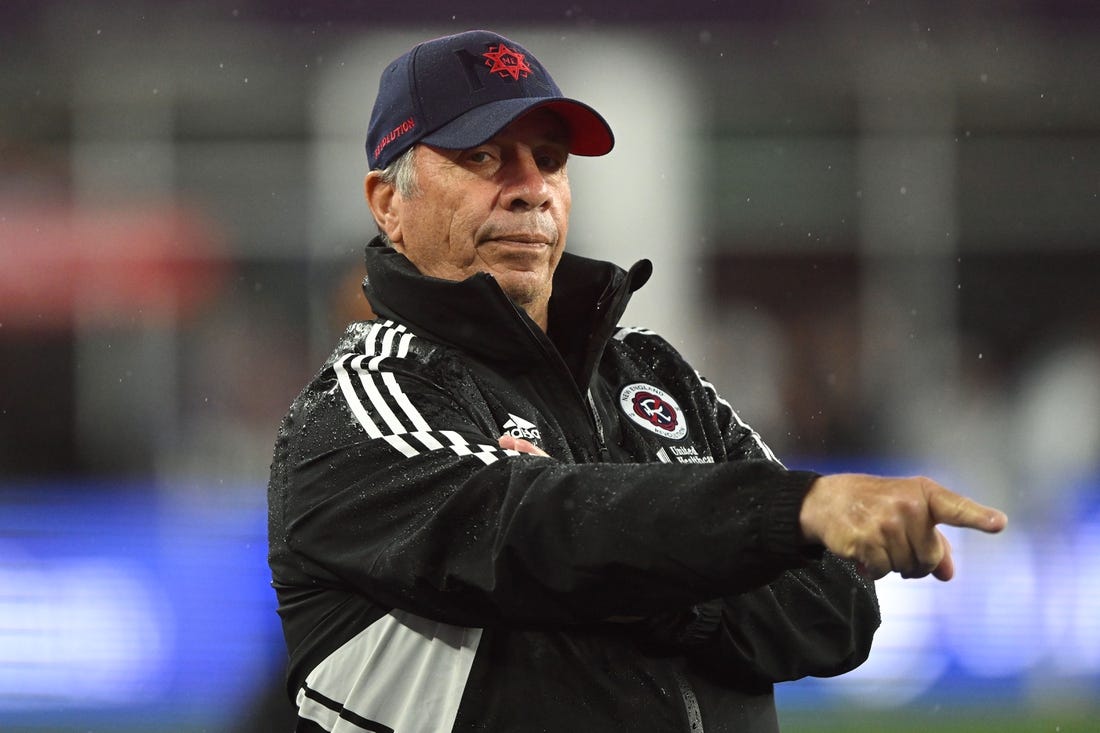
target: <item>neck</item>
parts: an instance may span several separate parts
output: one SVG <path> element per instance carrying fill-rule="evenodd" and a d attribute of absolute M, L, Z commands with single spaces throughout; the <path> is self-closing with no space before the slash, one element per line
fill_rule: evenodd
<path fill-rule="evenodd" d="M 546 302 L 542 302 L 538 304 L 530 304 L 522 307 L 530 318 L 539 326 L 544 333 L 548 331 L 548 306 Z"/>

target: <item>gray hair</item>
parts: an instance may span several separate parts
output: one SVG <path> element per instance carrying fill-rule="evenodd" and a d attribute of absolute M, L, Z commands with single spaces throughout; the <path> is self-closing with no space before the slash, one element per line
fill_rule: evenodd
<path fill-rule="evenodd" d="M 379 171 L 381 181 L 393 185 L 398 193 L 405 197 L 415 196 L 418 192 L 415 167 L 413 162 L 416 146 L 414 145 L 404 152 L 386 167 Z"/>
<path fill-rule="evenodd" d="M 411 197 L 419 193 L 414 162 L 415 144 L 399 156 L 387 166 L 379 171 L 379 179 L 383 182 L 394 186 L 395 190 L 403 197 Z M 387 245 L 393 246 L 385 232 L 379 227 L 379 232 L 382 239 Z"/>

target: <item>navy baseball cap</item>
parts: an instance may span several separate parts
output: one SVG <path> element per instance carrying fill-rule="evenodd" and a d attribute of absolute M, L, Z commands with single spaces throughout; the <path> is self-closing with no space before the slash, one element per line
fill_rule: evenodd
<path fill-rule="evenodd" d="M 368 129 L 366 148 L 370 169 L 382 169 L 419 141 L 444 149 L 466 149 L 484 143 L 517 118 L 536 108 L 547 108 L 558 114 L 570 130 L 571 153 L 586 156 L 600 156 L 610 151 L 615 140 L 606 120 L 589 106 L 564 96 L 545 68 L 526 49 L 506 38 L 490 31 L 475 30 L 422 42 L 392 62 L 383 72 Z"/>

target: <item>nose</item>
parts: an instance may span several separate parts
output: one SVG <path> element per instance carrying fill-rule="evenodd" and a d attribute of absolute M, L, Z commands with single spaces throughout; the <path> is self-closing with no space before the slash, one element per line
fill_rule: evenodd
<path fill-rule="evenodd" d="M 501 170 L 502 178 L 501 205 L 509 210 L 520 211 L 547 209 L 552 201 L 553 191 L 547 180 L 547 174 L 540 167 L 537 161 L 529 149 L 519 149 Z"/>

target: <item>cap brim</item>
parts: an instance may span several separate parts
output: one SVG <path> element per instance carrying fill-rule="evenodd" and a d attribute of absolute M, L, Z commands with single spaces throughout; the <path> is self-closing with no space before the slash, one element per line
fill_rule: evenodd
<path fill-rule="evenodd" d="M 568 98 L 530 98 L 526 97 L 501 100 L 484 104 L 469 111 L 421 138 L 421 142 L 441 148 L 458 150 L 474 147 L 485 142 L 523 115 L 537 109 L 549 109 L 558 115 L 570 130 L 570 153 L 583 156 L 600 156 L 610 152 L 614 144 L 614 137 L 609 125 L 600 114 L 584 103 Z"/>

